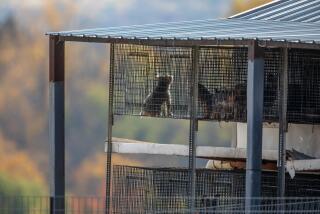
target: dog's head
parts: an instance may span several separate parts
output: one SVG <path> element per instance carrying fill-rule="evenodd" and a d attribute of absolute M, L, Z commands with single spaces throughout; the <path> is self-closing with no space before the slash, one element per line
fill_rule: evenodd
<path fill-rule="evenodd" d="M 158 73 L 156 77 L 156 78 L 158 81 L 167 85 L 171 84 L 173 80 L 173 75 L 161 75 L 161 77 Z"/>

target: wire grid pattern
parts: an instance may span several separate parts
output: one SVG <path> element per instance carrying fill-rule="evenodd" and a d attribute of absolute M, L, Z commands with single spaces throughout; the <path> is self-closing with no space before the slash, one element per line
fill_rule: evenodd
<path fill-rule="evenodd" d="M 289 65 L 288 80 L 288 102 L 287 106 L 288 116 L 288 121 L 298 123 L 310 123 L 312 124 L 320 122 L 320 50 L 309 50 L 291 49 L 289 52 L 288 67 Z"/>
<path fill-rule="evenodd" d="M 190 98 L 192 63 L 192 49 L 190 48 L 115 44 L 114 69 L 114 114 L 119 115 L 134 115 L 158 117 L 167 117 L 183 119 L 188 119 L 190 116 Z M 247 48 L 215 47 L 201 47 L 199 53 L 199 73 L 198 94 L 198 119 L 207 120 L 214 120 L 235 121 L 246 122 L 246 93 L 247 71 L 248 62 L 247 59 Z M 276 121 L 278 117 L 278 97 L 277 92 L 279 71 L 282 66 L 282 57 L 279 49 L 266 49 L 265 64 L 265 85 L 264 108 L 264 119 L 269 122 Z"/>
<path fill-rule="evenodd" d="M 200 63 L 199 86 L 199 108 L 198 117 L 201 119 L 246 122 L 247 82 L 247 71 L 248 63 L 247 48 L 220 47 L 218 48 L 207 47 L 205 48 L 201 48 Z M 279 72 L 283 65 L 283 61 L 281 53 L 279 49 L 269 49 L 265 49 L 264 102 L 264 122 L 270 122 L 277 121 L 278 117 L 278 82 Z"/>
<path fill-rule="evenodd" d="M 246 99 L 247 61 L 247 48 L 212 48 L 208 47 L 206 48 L 201 48 L 200 55 L 199 89 L 198 90 L 199 103 L 198 104 L 199 108 L 198 116 L 201 118 L 211 120 L 243 120 L 245 117 Z"/>
<path fill-rule="evenodd" d="M 133 115 L 190 119 L 190 97 L 192 65 L 192 48 L 131 45 L 115 44 L 114 75 L 114 114 L 119 115 Z M 246 105 L 247 69 L 248 63 L 247 48 L 223 47 L 201 47 L 199 51 L 198 113 L 197 118 L 202 120 L 246 122 Z M 320 123 L 320 50 L 288 49 L 288 84 L 287 119 L 289 123 L 302 123 L 315 124 Z M 279 75 L 284 66 L 284 58 L 281 50 L 277 48 L 265 48 L 264 102 L 264 122 L 278 122 L 279 113 L 278 102 Z"/>
<path fill-rule="evenodd" d="M 138 115 L 158 117 L 188 118 L 190 114 L 189 104 L 190 90 L 190 79 L 192 63 L 191 48 L 165 47 L 115 44 L 114 57 L 114 114 L 119 115 Z"/>
<path fill-rule="evenodd" d="M 113 213 L 125 213 L 129 210 L 139 210 L 139 213 L 160 213 L 164 210 L 170 210 L 174 213 L 179 213 L 178 211 L 187 209 L 188 199 L 188 192 L 189 182 L 187 169 L 173 168 L 148 168 L 121 166 L 113 166 L 113 190 L 112 196 L 114 199 L 112 205 Z M 219 170 L 197 169 L 196 174 L 196 208 L 201 209 L 208 207 L 237 207 L 233 198 L 239 198 L 240 202 L 245 195 L 245 171 L 227 171 Z M 286 197 L 320 197 L 320 179 L 319 175 L 315 175 L 297 174 L 293 180 L 287 176 L 286 181 Z M 272 197 L 276 197 L 277 191 L 277 176 L 276 172 L 263 172 L 262 179 L 262 196 L 267 198 Z"/>
<path fill-rule="evenodd" d="M 269 197 L 259 198 L 251 198 L 256 205 L 251 207 L 251 212 L 245 212 L 245 202 L 246 198 L 240 197 L 225 197 L 207 196 L 205 197 L 196 197 L 195 201 L 197 205 L 196 209 L 196 213 L 202 214 L 217 213 L 231 213 L 235 214 L 254 213 L 320 213 L 320 197 L 302 197 L 273 198 Z M 67 205 L 65 209 L 59 209 L 54 211 L 50 211 L 50 196 L 0 196 L 0 213 L 3 214 L 99 214 L 106 213 L 104 207 L 106 198 L 93 196 L 91 197 L 81 197 L 77 196 L 61 198 L 56 198 L 54 202 L 59 203 L 63 202 Z M 183 202 L 188 200 L 188 197 L 176 196 L 178 197 L 170 197 L 171 201 L 171 206 L 166 208 L 154 209 L 142 205 L 130 207 L 124 205 L 138 200 L 140 196 L 128 196 L 119 198 L 112 197 L 110 201 L 114 203 L 116 201 L 124 206 L 119 210 L 112 209 L 109 213 L 115 213 L 119 214 L 123 213 L 130 214 L 147 214 L 151 213 L 158 214 L 167 214 L 169 213 L 184 214 L 190 213 L 188 208 L 179 202 Z M 169 201 L 164 197 L 151 198 L 156 201 Z"/>

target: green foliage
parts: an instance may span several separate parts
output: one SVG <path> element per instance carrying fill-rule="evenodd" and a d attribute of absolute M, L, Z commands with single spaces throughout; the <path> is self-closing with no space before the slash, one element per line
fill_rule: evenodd
<path fill-rule="evenodd" d="M 113 136 L 118 137 L 167 144 L 188 144 L 189 136 L 189 126 L 190 124 L 188 120 L 181 120 L 156 118 L 133 116 L 115 116 L 115 122 L 113 130 Z M 108 108 L 107 110 L 108 103 L 107 96 L 108 92 L 106 84 L 97 83 L 88 85 L 84 94 L 81 105 L 79 104 L 79 108 L 90 109 L 94 114 L 84 110 L 81 114 L 84 121 L 72 122 L 73 124 L 84 125 L 89 127 L 85 133 L 89 136 L 91 140 L 94 139 L 92 143 L 100 143 L 103 136 L 106 136 L 107 116 Z M 228 146 L 231 141 L 231 134 L 230 134 L 233 123 L 204 122 L 200 121 L 199 124 L 199 145 L 224 146 Z M 70 119 L 75 120 L 81 119 L 77 115 L 77 110 L 69 113 L 74 116 Z"/>
<path fill-rule="evenodd" d="M 26 180 L 25 178 L 21 177 L 18 178 L 10 176 L 6 173 L 0 172 L 0 214 L 8 214 L 17 213 L 21 214 L 26 213 L 41 213 L 40 208 L 44 209 L 44 206 L 48 205 L 43 199 L 43 205 L 41 201 L 39 201 L 39 197 L 36 198 L 38 201 L 37 203 L 32 196 L 38 196 L 45 195 L 45 188 L 41 184 L 37 183 L 32 180 Z"/>
<path fill-rule="evenodd" d="M 46 194 L 45 193 L 45 189 L 42 185 L 31 180 L 27 180 L 22 177 L 17 178 L 13 178 L 13 177 L 6 174 L 7 173 L 0 172 L 0 196 L 22 196 L 34 195 L 38 196 Z"/>
<path fill-rule="evenodd" d="M 189 136 L 189 120 L 158 119 L 154 118 L 147 118 L 133 117 L 127 116 L 125 117 L 116 117 L 113 135 L 117 137 L 128 138 L 145 141 L 149 141 L 158 143 L 175 144 L 188 144 Z M 224 146 L 228 146 L 231 140 L 231 136 L 230 134 L 232 126 L 232 123 L 227 123 L 222 125 L 218 123 L 214 122 L 199 122 L 199 145 Z"/>

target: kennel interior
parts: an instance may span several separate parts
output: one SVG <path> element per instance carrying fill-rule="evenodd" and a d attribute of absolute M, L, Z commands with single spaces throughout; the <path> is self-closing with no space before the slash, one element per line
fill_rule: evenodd
<path fill-rule="evenodd" d="M 185 119 L 191 119 L 191 106 L 193 77 L 192 75 L 194 59 L 193 49 L 188 47 L 171 47 L 125 44 L 114 44 L 113 66 L 113 115 L 130 115 Z M 198 120 L 246 122 L 247 100 L 246 94 L 248 66 L 248 49 L 244 47 L 199 46 L 198 64 L 199 68 L 198 75 L 198 110 L 196 115 Z M 288 70 L 287 103 L 287 123 L 293 123 L 316 124 L 320 122 L 320 51 L 290 48 L 288 52 L 287 66 Z M 281 48 L 265 48 L 264 53 L 265 64 L 264 73 L 264 106 L 263 118 L 264 122 L 279 122 L 279 90 L 280 74 L 284 68 L 284 55 Z M 302 193 L 292 192 L 289 196 L 301 196 Z M 233 182 L 245 182 L 241 179 Z M 228 196 L 239 196 L 244 194 L 235 195 L 231 194 Z M 273 193 L 265 196 L 275 196 Z"/>
<path fill-rule="evenodd" d="M 169 211 L 174 213 L 178 213 L 187 209 L 188 201 L 188 187 L 189 183 L 188 176 L 188 169 L 176 168 L 149 168 L 122 166 L 113 166 L 113 172 L 112 195 L 115 199 L 112 203 L 112 209 L 114 213 L 126 213 L 130 210 L 140 211 L 137 213 L 157 213 L 163 211 Z M 245 171 L 241 170 L 220 170 L 196 169 L 196 207 L 199 209 L 213 209 L 224 208 L 237 204 L 236 208 L 239 211 L 244 208 L 245 184 Z M 308 197 L 311 203 L 311 197 L 320 197 L 320 179 L 318 175 L 306 174 L 297 174 L 294 180 L 287 176 L 286 185 L 286 197 L 293 197 L 297 198 L 304 197 Z M 262 197 L 266 199 L 261 201 L 262 205 L 268 203 L 268 198 L 277 197 L 277 176 L 276 172 L 263 172 L 262 177 Z M 316 202 L 309 210 L 320 211 L 319 198 Z"/>
<path fill-rule="evenodd" d="M 187 47 L 174 47 L 121 44 L 114 44 L 113 66 L 113 114 L 183 119 L 191 119 L 193 82 L 194 49 Z M 197 120 L 247 122 L 247 93 L 248 47 L 216 46 L 199 46 L 197 83 L 198 90 L 197 111 L 196 116 Z M 129 210 L 137 210 L 142 213 L 156 213 L 162 210 L 179 210 L 188 209 L 190 185 L 190 172 L 186 169 L 166 168 L 140 168 L 121 166 L 115 166 L 113 170 L 113 190 L 112 195 L 115 199 L 112 203 L 112 209 L 117 213 L 125 213 Z M 318 124 L 320 120 L 320 51 L 289 48 L 287 62 L 288 81 L 287 90 L 287 122 L 301 124 Z M 196 184 L 195 189 L 196 193 L 195 206 L 202 209 L 207 206 L 229 206 L 236 201 L 225 200 L 227 198 L 243 198 L 245 194 L 245 171 L 223 171 L 203 170 L 197 169 L 195 179 Z M 264 90 L 263 121 L 270 123 L 279 122 L 279 101 L 280 73 L 284 71 L 285 62 L 283 49 L 277 48 L 264 48 Z M 297 174 L 293 180 L 286 175 L 286 197 L 320 197 L 319 175 Z M 262 197 L 277 197 L 277 172 L 262 172 Z M 239 206 L 244 206 L 244 200 L 238 199 Z M 122 200 L 126 200 L 125 206 Z"/>
<path fill-rule="evenodd" d="M 169 47 L 121 44 L 114 44 L 114 96 L 113 111 L 115 115 L 134 115 L 186 119 L 190 118 L 190 93 L 192 82 L 192 48 L 182 47 Z M 200 47 L 199 52 L 198 95 L 198 106 L 197 119 L 203 120 L 246 122 L 246 96 L 248 61 L 248 48 L 240 47 Z M 320 50 L 288 49 L 288 78 L 287 119 L 289 123 L 319 124 L 320 120 Z M 284 68 L 282 49 L 274 48 L 265 48 L 265 57 L 264 98 L 264 122 L 278 122 L 278 102 L 279 74 Z"/>

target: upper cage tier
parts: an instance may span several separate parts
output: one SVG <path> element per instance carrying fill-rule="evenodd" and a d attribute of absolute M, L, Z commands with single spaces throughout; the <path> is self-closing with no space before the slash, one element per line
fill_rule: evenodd
<path fill-rule="evenodd" d="M 192 48 L 186 47 L 173 47 L 120 44 L 114 44 L 113 71 L 114 85 L 113 89 L 114 103 L 113 110 L 115 115 L 132 115 L 186 119 L 190 118 L 191 104 L 193 59 Z M 220 47 L 209 46 L 200 47 L 198 57 L 198 81 L 197 85 L 198 95 L 198 105 L 197 118 L 201 120 L 231 121 L 246 122 L 246 95 L 248 60 L 247 47 Z M 288 123 L 320 123 L 320 51 L 316 50 L 288 49 L 288 90 L 287 111 Z M 278 96 L 279 74 L 284 68 L 284 61 L 281 49 L 275 48 L 265 48 L 264 102 L 264 122 L 278 122 Z"/>

